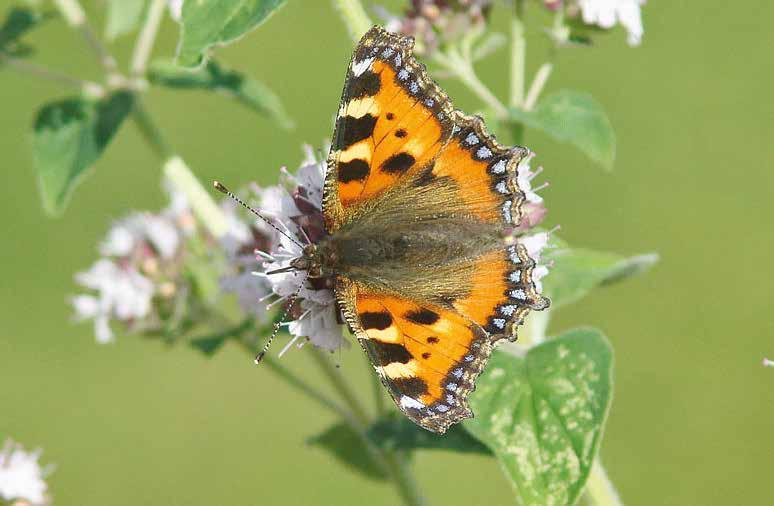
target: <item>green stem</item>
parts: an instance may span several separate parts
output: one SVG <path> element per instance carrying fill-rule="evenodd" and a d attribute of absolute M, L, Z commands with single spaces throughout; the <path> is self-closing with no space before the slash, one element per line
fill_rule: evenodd
<path fill-rule="evenodd" d="M 387 473 L 392 479 L 399 494 L 407 506 L 422 506 L 426 504 L 410 471 L 406 457 L 400 452 L 383 450 L 375 446 L 365 433 L 365 429 L 370 424 L 368 416 L 356 397 L 344 380 L 342 375 L 332 364 L 322 351 L 315 348 L 312 355 L 323 373 L 329 380 L 350 409 L 354 413 L 361 430 L 356 430 L 366 448 L 378 455 L 377 461 L 384 467 Z"/>
<path fill-rule="evenodd" d="M 420 491 L 412 473 L 409 464 L 407 456 L 403 452 L 391 451 L 384 451 L 387 463 L 392 475 L 399 494 L 407 506 L 425 506 L 427 503 Z"/>
<path fill-rule="evenodd" d="M 375 372 L 369 361 L 366 361 L 369 369 L 369 375 L 371 379 L 372 389 L 373 393 L 376 416 L 380 418 L 387 414 L 387 409 L 384 401 L 383 386 L 379 377 Z"/>
<path fill-rule="evenodd" d="M 349 387 L 345 381 L 339 370 L 336 369 L 322 350 L 315 347 L 312 350 L 312 356 L 315 361 L 322 372 L 330 382 L 334 388 L 352 411 L 359 423 L 367 427 L 369 424 L 369 417 L 365 410 L 354 393 Z"/>
<path fill-rule="evenodd" d="M 326 409 L 340 416 L 345 419 L 353 418 L 352 414 L 322 392 L 308 384 L 296 376 L 272 357 L 266 355 L 261 363 L 267 367 L 284 380 L 291 386 L 317 403 Z M 253 349 L 248 350 L 253 354 Z"/>
<path fill-rule="evenodd" d="M 160 24 L 167 5 L 166 0 L 153 0 L 148 11 L 145 21 L 137 38 L 132 56 L 131 64 L 130 68 L 132 76 L 136 78 L 143 78 L 151 52 L 153 48 Z"/>
<path fill-rule="evenodd" d="M 212 197 L 203 187 L 191 170 L 179 156 L 173 156 L 164 163 L 163 172 L 167 180 L 171 182 L 176 189 L 185 195 L 191 208 L 196 216 L 202 223 L 211 235 L 217 239 L 222 237 L 228 232 L 228 224 L 225 216 Z"/>
<path fill-rule="evenodd" d="M 105 94 L 105 89 L 99 84 L 94 82 L 78 79 L 58 72 L 33 62 L 16 58 L 8 55 L 0 51 L 0 61 L 15 71 L 48 81 L 53 82 L 80 89 L 85 95 L 96 98 L 102 98 Z"/>
<path fill-rule="evenodd" d="M 464 58 L 462 54 L 453 48 L 450 48 L 445 54 L 439 52 L 434 55 L 435 62 L 444 68 L 447 72 L 461 81 L 464 85 L 484 102 L 488 106 L 494 111 L 498 118 L 503 119 L 507 118 L 508 114 L 507 109 L 494 94 L 477 76 L 471 63 Z"/>
<path fill-rule="evenodd" d="M 334 6 L 339 12 L 343 21 L 347 28 L 351 38 L 356 42 L 370 29 L 373 24 L 366 12 L 360 0 L 333 0 Z"/>
<path fill-rule="evenodd" d="M 151 149 L 161 160 L 167 160 L 173 156 L 173 152 L 166 142 L 161 132 L 144 107 L 139 97 L 135 93 L 135 103 L 132 110 L 132 118 L 140 133 Z"/>
<path fill-rule="evenodd" d="M 523 5 L 521 0 L 517 0 L 511 19 L 511 44 L 510 67 L 510 105 L 514 107 L 520 107 L 524 101 L 525 79 L 526 49 L 526 42 L 524 26 L 522 19 L 523 9 Z"/>
<path fill-rule="evenodd" d="M 543 89 L 553 70 L 553 63 L 547 62 L 542 64 L 536 73 L 523 104 L 523 109 L 528 111 L 533 109 Z"/>
<path fill-rule="evenodd" d="M 117 64 L 115 59 L 96 35 L 88 23 L 87 18 L 83 9 L 78 0 L 54 0 L 55 5 L 70 26 L 78 30 L 83 36 L 89 46 L 97 57 L 100 64 L 107 73 L 108 82 L 117 82 L 124 81 L 117 71 Z"/>
<path fill-rule="evenodd" d="M 594 462 L 587 482 L 585 491 L 588 502 L 594 506 L 622 506 L 622 502 L 598 457 Z"/>

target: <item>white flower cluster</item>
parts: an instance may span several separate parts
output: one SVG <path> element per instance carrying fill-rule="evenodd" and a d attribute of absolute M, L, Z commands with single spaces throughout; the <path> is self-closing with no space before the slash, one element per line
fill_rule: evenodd
<path fill-rule="evenodd" d="M 338 321 L 337 307 L 332 289 L 326 286 L 316 286 L 306 278 L 306 273 L 293 270 L 271 274 L 267 273 L 288 268 L 292 260 L 302 255 L 302 245 L 317 241 L 324 233 L 322 211 L 323 187 L 326 169 L 326 161 L 322 155 L 316 156 L 311 146 L 305 146 L 305 158 L 295 175 L 283 170 L 283 180 L 280 185 L 267 188 L 261 192 L 260 207 L 263 214 L 273 219 L 294 241 L 283 235 L 274 234 L 274 241 L 270 250 L 257 253 L 264 260 L 262 272 L 256 273 L 267 282 L 274 299 L 270 304 L 288 304 L 295 295 L 294 310 L 287 325 L 292 338 L 285 348 L 286 349 L 300 338 L 306 338 L 299 342 L 299 348 L 308 340 L 316 346 L 329 350 L 334 350 L 350 345 L 342 336 L 342 326 Z"/>
<path fill-rule="evenodd" d="M 14 505 L 44 506 L 50 503 L 47 494 L 47 485 L 44 479 L 52 471 L 50 467 L 42 468 L 38 460 L 43 450 L 38 449 L 31 452 L 26 452 L 21 445 L 8 440 L 0 451 L 0 499 Z"/>
<path fill-rule="evenodd" d="M 593 24 L 605 29 L 611 29 L 617 24 L 621 24 L 627 32 L 627 40 L 630 45 L 635 46 L 640 44 L 644 33 L 641 11 L 641 6 L 645 4 L 645 0 L 577 0 L 582 16 L 583 21 L 587 24 Z"/>
<path fill-rule="evenodd" d="M 115 338 L 109 324 L 110 320 L 117 320 L 130 325 L 143 321 L 151 314 L 153 296 L 171 297 L 177 288 L 167 275 L 165 267 L 174 261 L 178 255 L 185 237 L 193 231 L 195 223 L 186 201 L 180 194 L 171 193 L 171 206 L 158 214 L 146 213 L 135 213 L 115 223 L 99 247 L 99 252 L 103 257 L 96 261 L 89 270 L 78 273 L 75 277 L 76 282 L 93 292 L 72 297 L 71 302 L 74 308 L 77 320 L 94 320 L 95 337 L 99 343 L 107 343 Z"/>

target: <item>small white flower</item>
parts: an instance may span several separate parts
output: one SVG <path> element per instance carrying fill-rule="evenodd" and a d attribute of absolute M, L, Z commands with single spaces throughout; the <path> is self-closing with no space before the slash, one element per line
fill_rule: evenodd
<path fill-rule="evenodd" d="M 764 358 L 762 363 L 764 367 L 774 367 L 774 361 L 766 358 Z"/>
<path fill-rule="evenodd" d="M 167 4 L 171 18 L 177 22 L 181 22 L 182 16 L 183 0 L 167 0 Z"/>
<path fill-rule="evenodd" d="M 582 12 L 583 21 L 588 24 L 594 24 L 606 29 L 612 28 L 619 22 L 628 33 L 627 41 L 630 45 L 635 46 L 640 44 L 644 31 L 641 13 L 641 5 L 644 5 L 646 0 L 578 0 L 578 4 Z"/>
<path fill-rule="evenodd" d="M 156 215 L 146 214 L 142 220 L 142 232 L 163 259 L 169 259 L 173 257 L 177 250 L 180 243 L 180 237 L 175 224 L 165 217 Z"/>
<path fill-rule="evenodd" d="M 521 244 L 527 249 L 527 254 L 537 263 L 532 272 L 532 280 L 538 293 L 542 293 L 542 284 L 541 279 L 550 272 L 547 266 L 539 263 L 544 249 L 548 244 L 550 232 L 538 232 L 533 234 L 523 236 L 518 239 Z"/>
<path fill-rule="evenodd" d="M 102 255 L 109 256 L 127 256 L 131 254 L 137 243 L 137 239 L 133 229 L 127 223 L 119 222 L 110 229 L 106 238 L 99 246 L 99 250 Z"/>
<path fill-rule="evenodd" d="M 25 501 L 32 506 L 42 506 L 49 502 L 46 495 L 47 485 L 44 480 L 45 476 L 52 470 L 41 468 L 38 460 L 42 452 L 40 449 L 30 452 L 25 452 L 21 445 L 14 443 L 8 439 L 0 452 L 0 498 L 7 502 L 16 501 Z"/>
<path fill-rule="evenodd" d="M 144 318 L 149 313 L 154 292 L 154 284 L 130 266 L 121 267 L 111 260 L 99 259 L 89 270 L 76 274 L 75 280 L 84 287 L 96 291 L 96 295 L 83 295 L 74 297 L 71 301 L 75 310 L 77 319 L 93 319 L 95 324 L 95 332 L 98 342 L 103 343 L 112 341 L 113 335 L 108 325 L 108 319 L 113 318 L 125 321 Z"/>
<path fill-rule="evenodd" d="M 539 167 L 536 171 L 532 172 L 530 165 L 532 159 L 535 155 L 534 153 L 530 152 L 527 157 L 522 160 L 521 161 L 518 166 L 517 177 L 517 183 L 520 189 L 524 191 L 526 200 L 529 203 L 543 203 L 543 198 L 534 191 L 533 191 L 531 182 L 542 171 L 542 167 Z"/>
<path fill-rule="evenodd" d="M 306 273 L 295 270 L 271 274 L 267 273 L 289 267 L 293 260 L 303 255 L 302 245 L 316 241 L 324 233 L 321 214 L 324 180 L 327 167 L 326 162 L 322 156 L 318 158 L 311 147 L 305 146 L 305 158 L 295 175 L 284 170 L 284 185 L 268 188 L 262 191 L 261 208 L 274 218 L 278 226 L 287 232 L 294 240 L 282 235 L 276 234 L 271 252 L 263 253 L 264 261 L 262 277 L 270 283 L 271 289 L 278 298 L 270 304 L 288 303 L 291 297 L 297 296 L 294 313 L 301 315 L 288 324 L 288 331 L 294 336 L 291 343 L 301 337 L 306 337 L 316 346 L 330 350 L 350 345 L 342 336 L 342 326 L 338 321 L 337 308 L 333 291 L 329 288 L 314 287 L 309 281 Z"/>
<path fill-rule="evenodd" d="M 349 346 L 349 342 L 344 340 L 342 333 L 342 325 L 338 323 L 336 305 L 332 303 L 322 304 L 309 300 L 301 300 L 300 305 L 303 312 L 299 318 L 289 323 L 288 330 L 295 337 L 308 337 L 314 345 L 327 350 L 335 350 Z"/>
<path fill-rule="evenodd" d="M 527 250 L 529 256 L 537 262 L 540 258 L 542 251 L 548 244 L 549 234 L 548 232 L 539 232 L 519 238 L 519 242 L 521 242 Z"/>

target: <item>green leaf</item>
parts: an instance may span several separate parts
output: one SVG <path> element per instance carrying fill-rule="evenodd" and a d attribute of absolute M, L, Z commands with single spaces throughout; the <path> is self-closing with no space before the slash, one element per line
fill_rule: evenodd
<path fill-rule="evenodd" d="M 478 381 L 477 389 L 470 399 L 476 418 L 463 422 L 466 428 L 493 451 L 514 489 L 519 503 L 527 506 L 552 504 L 557 506 L 574 504 L 582 491 L 599 447 L 612 395 L 612 350 L 602 334 L 594 329 L 577 329 L 532 348 L 523 359 L 502 351 L 495 352 L 486 370 Z"/>
<path fill-rule="evenodd" d="M 326 431 L 307 440 L 308 444 L 321 448 L 327 451 L 347 467 L 372 479 L 383 481 L 386 477 L 380 468 L 370 456 L 369 452 L 365 449 L 361 439 L 347 424 L 339 423 L 329 427 Z"/>
<path fill-rule="evenodd" d="M 31 9 L 27 8 L 16 7 L 11 9 L 3 23 L 0 27 L 0 51 L 16 56 L 26 51 L 19 43 L 20 37 L 43 21 L 49 16 L 41 14 Z"/>
<path fill-rule="evenodd" d="M 198 0 L 184 2 L 182 12 L 180 40 L 177 53 L 177 62 L 181 65 L 190 67 L 199 65 L 206 59 L 208 51 L 211 47 L 228 44 L 236 40 L 265 21 L 272 13 L 284 4 L 286 0 Z"/>
<path fill-rule="evenodd" d="M 571 248 L 557 237 L 551 240 L 556 243 L 558 247 L 545 253 L 543 263 L 553 263 L 548 275 L 543 279 L 544 293 L 551 298 L 553 309 L 577 301 L 598 286 L 611 284 L 622 280 L 628 277 L 644 272 L 654 265 L 659 259 L 658 255 L 653 253 L 627 257 L 613 253 L 596 251 L 579 248 Z"/>
<path fill-rule="evenodd" d="M 613 128 L 606 114 L 600 105 L 588 94 L 574 91 L 564 90 L 547 96 L 539 102 L 533 110 L 510 109 L 512 119 L 530 128 L 541 130 L 557 140 L 572 144 L 594 161 L 602 165 L 605 169 L 612 170 L 614 164 L 616 143 Z"/>
<path fill-rule="evenodd" d="M 44 210 L 51 215 L 57 215 L 63 211 L 72 192 L 86 171 L 100 156 L 132 108 L 133 98 L 129 92 L 117 92 L 101 101 L 93 101 L 81 98 L 71 98 L 45 105 L 38 113 L 34 124 L 33 141 L 33 158 L 40 185 Z"/>
<path fill-rule="evenodd" d="M 136 30 L 142 20 L 146 5 L 146 0 L 107 0 L 107 18 L 105 30 L 106 39 L 113 40 L 123 35 L 128 34 Z"/>
<path fill-rule="evenodd" d="M 190 340 L 190 345 L 198 350 L 207 357 L 210 358 L 221 348 L 228 338 L 228 336 L 218 335 L 198 338 Z"/>
<path fill-rule="evenodd" d="M 225 95 L 236 100 L 255 111 L 268 116 L 275 120 L 284 128 L 288 129 L 293 127 L 293 123 L 277 95 L 262 83 L 242 73 L 224 68 L 214 61 L 210 61 L 199 69 L 189 69 L 178 66 L 171 62 L 157 61 L 151 64 L 148 74 L 148 78 L 151 83 L 178 89 L 198 89 L 214 91 Z"/>
<path fill-rule="evenodd" d="M 436 434 L 420 428 L 414 423 L 402 416 L 390 416 L 377 421 L 368 429 L 368 437 L 378 446 L 386 450 L 403 450 L 410 451 L 420 449 L 436 449 L 447 450 L 464 453 L 492 454 L 489 449 L 473 437 L 459 425 L 452 426 L 444 435 Z"/>

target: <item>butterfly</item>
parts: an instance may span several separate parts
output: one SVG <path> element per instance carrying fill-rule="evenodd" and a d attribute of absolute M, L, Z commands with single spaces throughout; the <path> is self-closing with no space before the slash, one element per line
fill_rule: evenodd
<path fill-rule="evenodd" d="M 328 159 L 322 201 L 325 235 L 304 247 L 302 254 L 290 263 L 290 268 L 306 272 L 310 282 L 332 287 L 343 319 L 368 356 L 378 376 L 399 409 L 411 420 L 431 432 L 444 433 L 451 425 L 473 416 L 467 400 L 497 341 L 516 339 L 516 330 L 530 310 L 544 310 L 551 303 L 537 291 L 532 276 L 535 262 L 510 232 L 520 224 L 525 193 L 518 183 L 519 163 L 530 154 L 525 148 L 502 146 L 488 133 L 481 118 L 460 113 L 412 54 L 413 40 L 374 26 L 358 42 L 349 64 Z"/>

